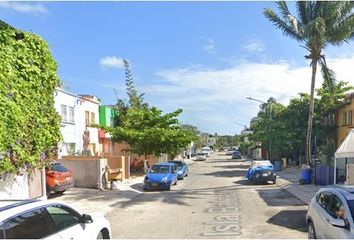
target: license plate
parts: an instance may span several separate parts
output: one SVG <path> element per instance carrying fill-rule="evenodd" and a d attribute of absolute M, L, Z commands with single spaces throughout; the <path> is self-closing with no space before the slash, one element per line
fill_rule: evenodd
<path fill-rule="evenodd" d="M 262 176 L 268 176 L 268 174 L 267 173 L 263 173 Z"/>
<path fill-rule="evenodd" d="M 158 183 L 152 183 L 153 188 L 154 187 L 157 187 L 158 185 Z"/>

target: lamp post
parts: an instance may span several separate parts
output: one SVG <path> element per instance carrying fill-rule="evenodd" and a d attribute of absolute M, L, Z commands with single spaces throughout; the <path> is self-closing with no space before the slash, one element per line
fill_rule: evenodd
<path fill-rule="evenodd" d="M 272 132 L 271 134 L 272 130 L 271 124 L 272 118 L 272 101 L 270 101 L 269 104 L 269 115 L 270 123 L 269 128 L 270 128 L 269 145 L 269 160 L 271 160 L 272 152 Z M 267 104 L 267 102 L 257 99 L 250 97 L 245 97 L 249 100 L 255 101 L 258 102 L 265 104 Z"/>

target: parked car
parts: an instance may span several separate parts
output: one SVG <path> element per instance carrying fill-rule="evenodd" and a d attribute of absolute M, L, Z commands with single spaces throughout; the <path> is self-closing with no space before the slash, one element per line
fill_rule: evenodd
<path fill-rule="evenodd" d="M 201 152 L 199 153 L 197 153 L 196 156 L 196 160 L 199 161 L 206 161 L 206 154 Z"/>
<path fill-rule="evenodd" d="M 37 239 L 41 238 L 48 239 L 111 239 L 111 227 L 109 222 L 103 214 L 83 214 L 66 204 L 62 203 L 36 200 L 24 200 L 26 201 L 10 202 L 0 201 L 0 239 Z"/>
<path fill-rule="evenodd" d="M 74 185 L 74 180 L 73 176 L 72 171 L 63 166 L 61 163 L 55 162 L 49 165 L 46 169 L 46 180 L 47 196 L 49 196 L 50 192 L 53 191 L 56 193 L 60 193 L 60 194 L 73 187 Z"/>
<path fill-rule="evenodd" d="M 178 167 L 177 172 L 177 176 L 178 180 L 183 180 L 185 176 L 186 177 L 187 177 L 189 173 L 189 169 L 187 163 L 185 161 L 181 160 L 172 160 L 174 161 L 170 161 L 168 162 L 173 163 L 177 165 Z"/>
<path fill-rule="evenodd" d="M 274 185 L 276 182 L 276 175 L 274 172 L 274 167 L 272 163 L 268 160 L 265 160 L 261 161 L 253 161 L 251 166 L 248 170 L 247 175 L 248 180 L 252 182 L 253 183 L 259 182 L 260 183 L 265 183 L 269 181 L 272 181 Z"/>
<path fill-rule="evenodd" d="M 177 173 L 178 167 L 176 164 L 167 162 L 168 163 L 162 163 L 154 164 L 149 170 L 146 175 L 144 179 L 144 190 L 161 189 L 170 190 L 171 186 L 172 185 L 176 185 L 177 183 L 178 177 Z"/>
<path fill-rule="evenodd" d="M 335 187 L 331 187 L 321 188 L 310 201 L 306 218 L 308 229 L 308 237 L 312 239 L 319 238 L 323 238 L 328 239 L 332 238 L 339 239 L 354 239 L 354 224 L 353 220 L 354 214 L 354 186 L 349 186 L 343 187 L 337 186 Z"/>
<path fill-rule="evenodd" d="M 233 149 L 229 149 L 226 151 L 226 155 L 232 155 L 234 151 Z"/>
<path fill-rule="evenodd" d="M 206 157 L 210 157 L 211 153 L 212 153 L 212 149 L 209 147 L 203 147 L 202 149 L 202 153 L 206 154 Z"/>
<path fill-rule="evenodd" d="M 240 152 L 236 150 L 237 151 L 233 151 L 232 155 L 232 159 L 241 159 L 241 153 Z"/>

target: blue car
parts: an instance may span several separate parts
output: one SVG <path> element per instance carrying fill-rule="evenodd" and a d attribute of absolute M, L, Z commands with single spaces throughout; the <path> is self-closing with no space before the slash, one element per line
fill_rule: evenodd
<path fill-rule="evenodd" d="M 149 170 L 146 175 L 144 179 L 144 190 L 150 190 L 157 189 L 166 190 L 170 190 L 171 186 L 172 185 L 176 185 L 178 179 L 177 172 L 178 167 L 175 163 L 166 163 L 158 163 L 153 165 Z"/>
<path fill-rule="evenodd" d="M 276 175 L 274 172 L 274 168 L 271 162 L 267 160 L 263 161 L 253 161 L 252 165 L 248 170 L 246 178 L 253 183 L 267 183 L 268 181 L 272 181 L 274 185 L 276 182 Z"/>
<path fill-rule="evenodd" d="M 182 160 L 172 160 L 174 161 L 170 161 L 168 162 L 173 163 L 177 165 L 178 167 L 177 172 L 178 180 L 183 180 L 185 176 L 186 177 L 187 177 L 189 172 L 188 166 L 186 162 Z"/>

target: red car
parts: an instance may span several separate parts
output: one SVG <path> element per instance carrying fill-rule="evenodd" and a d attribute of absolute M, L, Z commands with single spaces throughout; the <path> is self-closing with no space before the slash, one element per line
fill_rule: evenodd
<path fill-rule="evenodd" d="M 74 186 L 74 180 L 73 176 L 72 171 L 64 167 L 64 166 L 57 162 L 53 163 L 52 163 L 47 167 L 46 168 L 46 178 L 47 196 L 49 196 L 51 191 L 61 194 Z"/>

